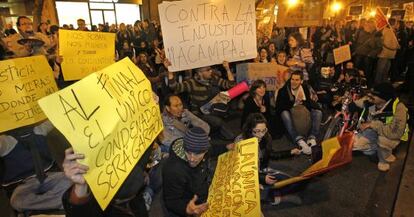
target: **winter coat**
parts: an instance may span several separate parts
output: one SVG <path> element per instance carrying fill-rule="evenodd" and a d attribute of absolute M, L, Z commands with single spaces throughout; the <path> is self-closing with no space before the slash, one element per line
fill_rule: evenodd
<path fill-rule="evenodd" d="M 382 38 L 383 42 L 382 45 L 382 50 L 378 55 L 379 59 L 380 58 L 394 59 L 396 54 L 397 50 L 400 47 L 396 36 L 392 28 L 386 27 L 382 30 Z"/>
<path fill-rule="evenodd" d="M 293 108 L 295 101 L 295 97 L 292 93 L 291 89 L 290 80 L 286 82 L 286 84 L 279 90 L 278 95 L 276 101 L 276 114 L 279 115 L 284 111 L 289 111 Z M 305 84 L 302 84 L 306 99 L 303 103 L 304 106 L 310 111 L 313 109 L 320 109 L 316 102 L 312 101 L 311 98 L 310 93 L 309 86 Z"/>
<path fill-rule="evenodd" d="M 162 170 L 163 188 L 163 199 L 167 211 L 174 215 L 186 217 L 186 207 L 190 200 L 196 195 L 199 197 L 195 204 L 199 204 L 207 202 L 209 183 L 210 185 L 210 171 L 208 165 L 208 161 L 205 157 L 196 167 L 190 167 L 185 155 L 183 139 L 177 139 L 172 145 L 170 149 L 170 156 L 166 161 Z"/>

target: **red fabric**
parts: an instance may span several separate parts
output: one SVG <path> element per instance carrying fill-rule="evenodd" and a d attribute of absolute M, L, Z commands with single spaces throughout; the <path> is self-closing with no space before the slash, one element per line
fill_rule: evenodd
<path fill-rule="evenodd" d="M 386 16 L 383 13 L 381 9 L 377 7 L 375 16 L 376 26 L 377 30 L 381 30 L 382 29 L 389 24 L 388 23 Z"/>
<path fill-rule="evenodd" d="M 305 175 L 307 176 L 304 177 L 312 177 L 326 172 L 346 164 L 350 163 L 352 160 L 352 150 L 354 133 L 352 132 L 345 132 L 341 137 L 337 137 L 341 147 L 333 156 L 329 162 L 328 166 L 322 169 L 313 172 Z"/>

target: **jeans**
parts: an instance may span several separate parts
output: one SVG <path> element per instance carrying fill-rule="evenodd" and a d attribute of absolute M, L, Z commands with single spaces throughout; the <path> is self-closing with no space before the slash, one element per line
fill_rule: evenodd
<path fill-rule="evenodd" d="M 72 184 L 70 180 L 66 178 L 63 172 L 49 172 L 47 177 L 44 181 L 43 186 L 47 191 L 42 194 L 36 194 L 36 191 L 39 186 L 39 181 L 35 178 L 30 178 L 20 185 L 14 190 L 10 200 L 11 206 L 16 210 L 20 212 L 26 211 L 37 210 L 50 210 L 63 209 L 62 201 L 62 197 L 65 191 L 69 189 Z"/>
<path fill-rule="evenodd" d="M 375 79 L 375 84 L 379 84 L 388 80 L 389 76 L 389 72 L 391 65 L 391 59 L 385 58 L 379 58 L 377 62 L 376 72 Z"/>
<path fill-rule="evenodd" d="M 281 113 L 281 117 L 285 127 L 290 137 L 295 141 L 297 141 L 304 138 L 307 135 L 299 135 L 297 132 L 295 127 L 293 123 L 293 119 L 291 114 L 290 111 L 285 110 Z M 322 117 L 322 113 L 321 111 L 316 109 L 312 109 L 310 113 L 311 117 L 311 131 L 309 135 L 309 138 L 317 138 L 320 132 L 320 128 Z"/>
<path fill-rule="evenodd" d="M 372 154 L 376 152 L 379 160 L 379 162 L 384 163 L 388 162 L 385 159 L 389 157 L 392 153 L 392 150 L 383 148 L 378 145 L 378 135 L 376 131 L 372 129 L 367 129 L 358 134 L 357 133 L 357 137 L 355 143 L 367 143 L 365 144 L 354 144 L 357 145 L 361 146 L 368 145 L 366 146 L 370 148 L 369 149 L 364 151 L 365 154 Z"/>

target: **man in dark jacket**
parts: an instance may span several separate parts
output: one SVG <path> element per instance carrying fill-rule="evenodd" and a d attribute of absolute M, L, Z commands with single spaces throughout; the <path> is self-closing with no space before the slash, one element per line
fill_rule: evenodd
<path fill-rule="evenodd" d="M 144 170 L 149 158 L 151 152 L 151 148 L 148 148 L 126 179 L 106 209 L 102 210 L 96 200 L 90 192 L 90 190 L 83 176 L 88 171 L 88 167 L 77 162 L 77 160 L 85 158 L 83 154 L 75 153 L 71 147 L 65 151 L 65 159 L 63 165 L 66 177 L 68 177 L 74 183 L 70 189 L 66 191 L 62 198 L 63 204 L 67 217 L 147 217 L 148 215 L 142 195 L 144 188 Z"/>
<path fill-rule="evenodd" d="M 167 160 L 163 169 L 163 197 L 164 202 L 169 215 L 170 217 L 200 215 L 208 209 L 207 201 L 209 184 L 209 175 L 208 162 L 205 157 L 210 145 L 208 136 L 202 128 L 194 127 L 187 131 L 183 139 L 176 140 L 172 145 L 170 151 L 170 156 Z"/>
<path fill-rule="evenodd" d="M 287 82 L 282 89 L 279 90 L 278 96 L 276 102 L 276 114 L 280 116 L 289 135 L 302 150 L 303 154 L 311 154 L 311 150 L 310 146 L 316 146 L 316 137 L 318 136 L 320 129 L 320 125 L 322 117 L 322 113 L 316 101 L 317 97 L 311 94 L 310 87 L 303 83 L 303 73 L 300 71 L 296 71 L 292 73 L 290 81 Z M 301 106 L 301 105 L 305 107 L 310 112 L 311 116 L 311 131 L 308 137 L 307 142 L 305 142 L 305 135 L 301 135 L 297 132 L 296 128 L 293 123 L 293 116 L 290 110 L 296 106 Z"/>

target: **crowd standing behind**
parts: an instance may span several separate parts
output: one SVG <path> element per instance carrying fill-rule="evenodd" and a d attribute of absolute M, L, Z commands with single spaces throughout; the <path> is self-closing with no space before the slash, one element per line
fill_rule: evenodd
<path fill-rule="evenodd" d="M 414 22 L 399 21 L 391 18 L 387 27 L 377 32 L 374 19 L 324 21 L 323 26 L 309 27 L 305 38 L 296 28 L 281 28 L 275 25 L 269 37 L 257 32 L 257 58 L 243 62 L 275 63 L 289 67 L 290 76 L 277 94 L 266 91 L 266 83 L 261 80 L 254 81 L 247 95 L 237 98 L 244 105 L 241 125 L 243 132 L 236 140 L 258 137 L 260 144 L 260 183 L 265 186 L 274 184 L 279 177 L 273 176 L 275 170 L 267 168 L 268 159 L 274 160 L 299 154 L 311 155 L 315 146 L 320 146 L 320 129 L 322 118 L 322 110 L 335 111 L 343 93 L 351 86 L 360 85 L 374 89 L 366 100 L 374 114 L 361 129 L 364 133 L 357 137 L 357 149 L 369 154 L 377 154 L 379 159 L 378 170 L 387 171 L 390 167 L 389 163 L 395 161 L 392 151 L 406 132 L 407 109 L 399 99 L 389 82 L 404 81 L 402 87 L 414 95 Z M 77 20 L 77 27 L 65 24 L 60 27 L 43 22 L 35 29 L 31 20 L 26 17 L 19 17 L 16 30 L 7 25 L 1 36 L 10 38 L 11 44 L 7 45 L 1 42 L 0 56 L 1 60 L 36 55 L 46 55 L 52 68 L 59 87 L 62 88 L 72 83 L 63 81 L 60 64 L 64 59 L 58 55 L 58 46 L 59 29 L 115 33 L 116 61 L 128 57 L 142 70 L 151 83 L 153 91 L 160 99 L 165 130 L 154 143 L 154 147 L 146 152 L 129 177 L 136 178 L 139 182 L 126 181 L 108 209 L 104 211 L 100 210 L 83 177 L 89 168 L 75 161 L 84 157 L 81 153 L 74 153 L 72 149 L 65 150 L 64 177 L 62 172 L 47 176 L 61 181 L 50 183 L 58 189 L 51 198 L 63 197 L 63 203 L 54 203 L 52 209 L 64 207 L 68 216 L 120 216 L 129 214 L 145 216 L 150 208 L 153 194 L 163 188 L 163 198 L 168 213 L 172 216 L 198 215 L 209 209 L 206 201 L 209 182 L 213 175 L 209 173 L 209 158 L 234 147 L 211 147 L 211 141 L 217 139 L 233 141 L 236 137 L 226 125 L 228 114 L 233 112 L 231 104 L 220 103 L 207 114 L 199 109 L 216 96 L 235 85 L 235 64 L 223 60 L 223 64 L 174 73 L 168 71 L 169 62 L 165 54 L 161 29 L 157 22 L 145 20 L 129 24 L 103 24 L 93 25 L 88 29 L 83 19 Z M 16 156 L 21 155 L 33 162 L 29 151 L 24 149 L 27 135 L 39 138 L 44 165 L 53 164 L 44 139 L 53 126 L 47 121 L 34 127 L 25 127 L 0 134 L 0 155 L 6 166 L 14 165 L 15 169 L 10 168 L 2 176 L 2 186 L 26 186 L 35 173 L 34 165 L 15 164 Z M 10 192 L 13 209 L 20 211 L 47 208 L 42 204 L 24 204 L 19 187 L 12 187 Z M 266 187 L 266 199 L 276 205 L 284 201 L 298 203 L 298 199 L 291 189 L 270 193 Z M 286 134 L 292 142 L 292 150 L 276 153 L 272 152 L 272 135 Z M 333 49 L 347 44 L 351 47 L 352 59 L 344 64 L 334 65 Z M 298 113 L 305 113 L 310 122 L 310 132 L 301 132 L 294 119 Z M 39 47 L 29 47 L 18 44 L 17 40 L 34 36 L 45 43 Z M 378 113 L 387 112 L 388 120 L 376 119 Z M 343 89 L 333 92 L 332 87 L 339 84 Z M 154 157 L 157 151 L 163 153 Z M 147 164 L 149 158 L 154 163 Z M 355 102 L 360 106 L 365 103 Z M 67 185 L 68 179 L 73 184 Z M 48 168 L 43 169 L 49 174 Z M 154 186 L 149 183 L 159 183 Z"/>

